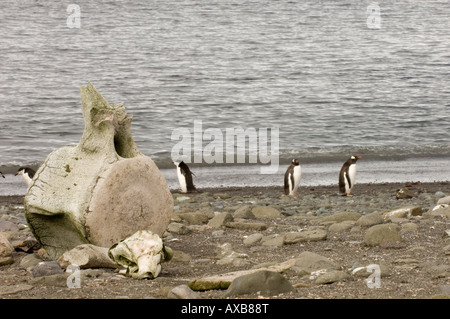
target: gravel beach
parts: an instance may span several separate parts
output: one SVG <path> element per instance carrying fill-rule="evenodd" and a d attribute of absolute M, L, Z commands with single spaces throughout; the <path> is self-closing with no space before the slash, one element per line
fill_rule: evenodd
<path fill-rule="evenodd" d="M 163 237 L 164 243 L 173 250 L 173 259 L 162 263 L 162 273 L 154 280 L 130 278 L 119 269 L 107 268 L 90 268 L 81 270 L 80 288 L 68 288 L 67 279 L 70 274 L 57 266 L 54 272 L 38 273 L 39 262 L 50 261 L 42 248 L 35 242 L 26 222 L 23 207 L 23 196 L 0 196 L 0 298 L 13 299 L 75 299 L 79 298 L 98 299 L 186 298 L 212 299 L 233 298 L 280 298 L 393 299 L 413 299 L 450 298 L 450 214 L 445 202 L 450 194 L 450 182 L 415 183 L 356 184 L 353 197 L 337 196 L 337 186 L 299 187 L 298 198 L 284 196 L 281 187 L 202 189 L 198 193 L 184 194 L 173 191 L 174 213 L 167 231 Z M 236 277 L 218 288 L 205 284 L 211 277 L 250 270 L 254 274 L 258 273 L 255 269 L 275 270 L 280 276 L 267 281 L 267 285 L 253 290 L 240 290 Z M 5 247 L 9 244 L 14 248 L 9 254 Z M 434 210 L 440 200 L 442 208 Z"/>

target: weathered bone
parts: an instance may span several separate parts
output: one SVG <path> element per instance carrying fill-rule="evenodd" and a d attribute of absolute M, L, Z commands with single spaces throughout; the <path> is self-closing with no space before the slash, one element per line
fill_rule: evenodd
<path fill-rule="evenodd" d="M 132 138 L 131 129 L 132 116 L 127 114 L 122 104 L 110 105 L 90 82 L 86 87 L 81 87 L 82 110 L 85 122 L 85 129 L 78 145 L 62 147 L 50 153 L 36 173 L 25 197 L 26 218 L 35 236 L 50 256 L 56 259 L 64 252 L 81 244 L 89 243 L 107 248 L 139 230 L 147 229 L 161 236 L 167 227 L 173 210 L 173 200 L 165 179 L 153 161 L 141 153 Z"/>

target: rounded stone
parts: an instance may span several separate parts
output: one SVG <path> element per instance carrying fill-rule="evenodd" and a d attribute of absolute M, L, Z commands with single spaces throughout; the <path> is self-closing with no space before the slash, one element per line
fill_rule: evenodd
<path fill-rule="evenodd" d="M 368 229 L 365 235 L 365 241 L 366 245 L 371 246 L 375 246 L 387 242 L 397 242 L 401 241 L 400 227 L 396 224 L 388 223 L 390 224 L 382 224 L 373 226 Z"/>

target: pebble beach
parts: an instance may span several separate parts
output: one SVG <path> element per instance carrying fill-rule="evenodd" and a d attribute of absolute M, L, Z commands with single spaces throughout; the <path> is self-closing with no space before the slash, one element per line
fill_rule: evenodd
<path fill-rule="evenodd" d="M 178 298 L 196 299 L 251 298 L 266 299 L 362 299 L 425 299 L 450 297 L 450 197 L 450 182 L 422 183 L 405 183 L 356 184 L 353 197 L 338 196 L 336 186 L 299 187 L 298 198 L 285 196 L 281 187 L 237 187 L 202 189 L 195 193 L 183 194 L 173 190 L 174 213 L 162 241 L 173 251 L 173 259 L 162 263 L 162 270 L 158 278 L 139 280 L 129 277 L 118 268 L 92 267 L 81 269 L 81 284 L 79 288 L 68 288 L 67 279 L 70 274 L 49 258 L 36 241 L 26 223 L 23 206 L 23 196 L 0 196 L 0 298 L 13 299 L 140 299 L 145 298 L 168 299 Z M 253 290 L 241 290 L 250 284 L 238 285 L 238 280 L 258 280 L 264 285 Z M 262 274 L 275 277 L 265 281 L 251 277 Z M 369 265 L 374 265 L 378 271 L 376 281 L 371 269 Z"/>

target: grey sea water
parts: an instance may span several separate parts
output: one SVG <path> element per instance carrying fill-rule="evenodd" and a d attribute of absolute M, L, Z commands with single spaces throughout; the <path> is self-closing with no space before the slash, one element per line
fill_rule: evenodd
<path fill-rule="evenodd" d="M 176 0 L 156 1 L 83 1 L 63 2 L 27 0 L 4 0 L 0 8 L 0 170 L 8 176 L 0 182 L 0 193 L 23 192 L 9 184 L 21 186 L 20 181 L 12 175 L 20 165 L 38 166 L 53 149 L 79 141 L 84 127 L 79 89 L 90 80 L 110 103 L 124 102 L 128 113 L 133 114 L 133 136 L 141 151 L 152 158 L 163 171 L 170 185 L 176 187 L 171 151 L 177 142 L 170 137 L 179 128 L 194 129 L 194 120 L 202 120 L 203 129 L 213 128 L 223 132 L 228 128 L 279 128 L 280 168 L 278 174 L 262 175 L 252 166 L 229 163 L 225 166 L 196 163 L 198 184 L 206 186 L 276 185 L 290 159 L 297 157 L 304 165 L 304 184 L 335 184 L 337 171 L 350 154 L 363 155 L 358 174 L 359 181 L 429 181 L 450 180 L 450 18 L 450 1 L 377 1 L 377 8 L 372 1 L 268 1 L 256 0 L 222 1 Z M 67 9 L 71 3 L 80 9 L 79 20 L 72 19 L 75 12 Z M 79 27 L 73 27 L 73 21 L 80 21 Z"/>

